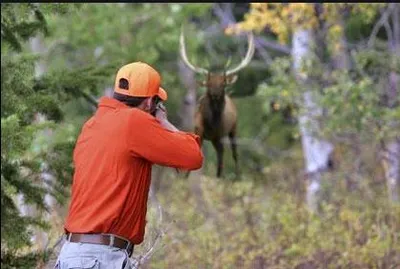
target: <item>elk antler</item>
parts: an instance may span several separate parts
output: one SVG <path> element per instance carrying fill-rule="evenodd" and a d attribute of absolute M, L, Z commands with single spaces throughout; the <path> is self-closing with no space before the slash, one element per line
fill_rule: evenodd
<path fill-rule="evenodd" d="M 243 68 L 248 65 L 252 58 L 253 57 L 255 48 L 254 43 L 254 37 L 252 32 L 251 31 L 248 35 L 248 42 L 249 46 L 245 57 L 240 64 L 236 67 L 232 69 L 226 71 L 226 74 L 227 76 L 233 74 L 237 72 Z"/>
<path fill-rule="evenodd" d="M 183 32 L 183 24 L 182 26 L 180 38 L 180 55 L 184 63 L 192 70 L 197 73 L 203 74 L 207 74 L 208 72 L 206 69 L 198 67 L 196 67 L 189 62 L 186 52 L 184 35 Z"/>
<path fill-rule="evenodd" d="M 232 58 L 230 54 L 227 61 L 225 64 L 225 69 L 228 68 L 231 63 Z"/>

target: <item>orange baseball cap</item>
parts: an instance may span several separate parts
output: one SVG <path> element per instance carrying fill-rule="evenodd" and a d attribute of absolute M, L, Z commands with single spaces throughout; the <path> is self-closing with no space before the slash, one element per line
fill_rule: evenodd
<path fill-rule="evenodd" d="M 157 95 L 163 100 L 167 100 L 167 93 L 164 89 L 160 87 L 161 78 L 158 72 L 148 64 L 141 62 L 136 62 L 125 65 L 119 69 L 116 76 L 115 83 L 114 91 L 120 94 L 126 95 L 134 97 L 151 97 Z M 128 88 L 130 89 L 123 89 L 119 87 L 119 81 L 122 79 L 126 79 L 129 83 Z"/>

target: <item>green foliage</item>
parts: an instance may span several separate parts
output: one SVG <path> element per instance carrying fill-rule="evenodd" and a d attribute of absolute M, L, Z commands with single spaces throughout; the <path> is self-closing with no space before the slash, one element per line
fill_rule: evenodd
<path fill-rule="evenodd" d="M 199 17 L 206 12 L 211 5 L 205 4 L 161 4 L 156 6 L 147 4 L 94 4 L 22 4 L 18 5 L 2 4 L 2 91 L 1 95 L 2 137 L 2 267 L 21 268 L 21 263 L 28 267 L 36 260 L 46 258 L 43 252 L 32 252 L 30 238 L 34 227 L 48 228 L 39 215 L 45 210 L 44 195 L 48 193 L 54 196 L 60 204 L 67 201 L 73 171 L 72 154 L 76 138 L 84 121 L 89 117 L 97 103 L 97 96 L 102 95 L 105 87 L 112 87 L 115 72 L 119 66 L 130 61 L 141 60 L 153 65 L 162 72 L 163 84 L 169 91 L 169 109 L 175 111 L 180 103 L 180 97 L 185 90 L 171 70 L 171 66 L 176 67 L 177 51 L 180 26 L 195 9 Z M 21 215 L 14 201 L 17 194 L 23 195 L 25 203 L 30 203 L 38 210 L 39 216 L 31 217 Z M 48 50 L 45 54 L 29 55 L 26 41 L 35 36 L 41 38 Z M 47 72 L 39 77 L 34 78 L 35 64 L 38 60 L 45 62 Z M 47 118 L 44 123 L 35 123 L 39 112 Z M 54 180 L 48 181 L 41 177 L 42 173 L 50 174 Z M 71 111 L 74 106 L 80 109 Z"/>
<path fill-rule="evenodd" d="M 50 194 L 54 196 L 59 204 L 63 205 L 68 201 L 69 193 L 69 188 L 72 182 L 73 167 L 72 162 L 73 150 L 75 146 L 76 136 L 77 138 L 79 129 L 75 128 L 71 125 L 65 124 L 58 127 L 53 134 L 51 142 L 45 143 L 46 148 L 40 149 L 40 158 L 46 161 L 46 167 L 45 171 L 51 172 L 52 176 L 58 180 L 52 181 L 52 184 Z"/>
<path fill-rule="evenodd" d="M 26 115 L 31 108 L 29 102 L 38 96 L 32 91 L 33 80 L 32 73 L 32 62 L 27 58 L 18 59 L 9 61 L 2 56 L 2 87 L 1 124 L 2 128 L 1 145 L 1 163 L 2 169 L 1 190 L 1 212 L 2 216 L 1 220 L 2 232 L 2 253 L 15 250 L 30 244 L 29 239 L 30 233 L 27 227 L 30 225 L 38 225 L 43 226 L 42 220 L 29 217 L 21 216 L 12 197 L 16 194 L 22 194 L 25 202 L 29 204 L 34 204 L 39 208 L 45 209 L 43 198 L 45 190 L 36 180 L 40 165 L 39 161 L 26 156 L 26 151 L 33 139 L 36 131 L 44 127 L 30 124 L 33 118 Z"/>
<path fill-rule="evenodd" d="M 297 83 L 291 71 L 291 62 L 289 58 L 277 58 L 271 66 L 271 77 L 259 85 L 257 93 L 261 98 L 265 99 L 264 108 L 268 112 L 270 105 L 268 101 L 276 100 L 283 104 L 297 103 L 302 108 L 302 93 L 306 90 L 312 89 L 318 96 L 317 102 L 325 111 L 320 120 L 323 122 L 321 134 L 332 139 L 350 134 L 357 133 L 361 141 L 374 141 L 394 137 L 399 130 L 390 127 L 392 122 L 399 118 L 399 106 L 391 108 L 384 105 L 385 95 L 385 89 L 388 85 L 388 78 L 391 71 L 399 72 L 399 57 L 391 55 L 386 51 L 379 48 L 375 50 L 362 50 L 353 52 L 354 66 L 350 71 L 344 69 L 329 71 L 324 67 L 323 63 L 318 62 L 310 56 L 304 63 L 308 76 L 309 83 L 306 87 Z M 399 104 L 400 100 L 398 95 L 396 100 L 390 101 Z"/>
<path fill-rule="evenodd" d="M 400 129 L 391 128 L 391 123 L 397 119 L 400 111 L 398 106 L 391 108 L 385 105 L 385 89 L 388 85 L 389 73 L 392 71 L 399 72 L 398 65 L 399 58 L 388 54 L 383 51 L 378 51 L 371 50 L 354 53 L 355 65 L 355 69 L 350 72 L 343 70 L 337 70 L 331 74 L 331 85 L 325 88 L 321 100 L 322 105 L 327 109 L 327 116 L 329 120 L 326 123 L 325 133 L 332 136 L 357 132 L 361 140 L 367 141 L 385 139 L 395 137 L 398 133 Z M 400 102 L 400 96 L 397 96 L 397 100 L 390 100 L 398 105 Z"/>
<path fill-rule="evenodd" d="M 20 4 L 8 3 L 1 3 L 1 26 L 2 30 L 1 35 L 1 39 L 7 43 L 11 48 L 19 52 L 21 52 L 23 48 L 23 42 L 27 41 L 31 37 L 40 32 L 44 33 L 45 35 L 49 34 L 48 26 L 45 17 L 48 14 L 64 14 L 75 7 L 74 5 L 58 4 L 49 4 L 43 5 L 32 3 L 24 3 Z"/>
<path fill-rule="evenodd" d="M 7 117 L 13 114 L 18 113 L 19 115 L 23 115 L 27 108 L 24 105 L 24 98 L 20 97 L 31 97 L 33 94 L 32 86 L 33 88 L 33 79 L 26 75 L 33 72 L 33 59 L 30 57 L 22 57 L 15 59 L 11 59 L 6 57 L 2 55 L 1 68 L 2 68 L 1 81 L 1 85 L 2 89 L 1 94 L 1 114 L 2 118 Z M 7 70 L 15 70 L 13 73 L 5 72 Z M 12 90 L 6 90 L 11 88 Z"/>
<path fill-rule="evenodd" d="M 248 96 L 253 96 L 257 91 L 258 85 L 267 79 L 270 75 L 267 69 L 254 69 L 249 66 L 242 70 L 241 70 L 237 80 L 233 85 L 227 88 L 227 90 L 233 98 L 242 98 Z"/>
<path fill-rule="evenodd" d="M 361 39 L 366 38 L 368 38 L 369 35 L 371 30 L 371 25 L 366 24 L 364 20 L 364 16 L 362 13 L 358 13 L 351 16 L 350 15 L 346 23 L 345 30 L 346 37 L 347 37 L 349 42 L 356 42 Z"/>
<path fill-rule="evenodd" d="M 178 38 L 180 33 L 181 25 L 185 23 L 185 33 L 187 34 L 188 52 L 190 58 L 196 65 L 203 54 L 196 51 L 198 46 L 202 46 L 204 41 L 200 39 L 194 30 L 195 26 L 188 23 L 188 16 L 194 14 L 199 17 L 206 13 L 210 6 L 209 4 L 157 4 L 141 3 L 105 4 L 83 4 L 78 11 L 67 17 L 54 16 L 49 19 L 49 30 L 54 33 L 54 40 L 50 39 L 47 40 L 49 51 L 48 57 L 49 71 L 58 71 L 60 67 L 75 68 L 91 65 L 100 67 L 108 64 L 110 67 L 104 77 L 108 80 L 103 81 L 103 87 L 94 88 L 90 92 L 96 96 L 102 95 L 105 87 L 113 87 L 115 71 L 122 65 L 132 61 L 144 61 L 154 66 L 161 73 L 163 86 L 168 90 L 169 99 L 166 105 L 172 122 L 177 123 L 179 119 L 177 114 L 172 112 L 178 111 L 181 103 L 181 97 L 186 91 L 176 75 L 178 71 Z M 86 84 L 82 71 L 78 71 L 73 74 L 78 77 L 74 83 Z M 87 115 L 92 111 L 88 110 Z"/>
<path fill-rule="evenodd" d="M 43 254 L 39 252 L 32 252 L 25 255 L 16 255 L 16 253 L 5 253 L 2 257 L 2 268 L 10 269 L 17 268 L 26 269 L 35 268 L 37 264 L 37 261 L 41 258 Z"/>
<path fill-rule="evenodd" d="M 340 168 L 323 179 L 324 202 L 320 217 L 312 216 L 304 207 L 303 168 L 303 160 L 296 121 L 288 122 L 283 111 L 291 105 L 294 119 L 299 114 L 295 106 L 302 106 L 302 93 L 309 89 L 318 94 L 317 102 L 326 109 L 321 119 L 323 135 L 332 139 L 350 134 L 357 137 L 361 147 L 373 153 L 373 145 L 398 133 L 390 124 L 400 117 L 399 106 L 388 109 L 383 89 L 387 86 L 387 77 L 391 71 L 399 72 L 400 60 L 387 51 L 386 35 L 379 31 L 374 49 L 361 47 L 362 40 L 367 39 L 377 18 L 378 7 L 361 4 L 346 20 L 344 32 L 355 49 L 351 55 L 354 66 L 348 71 L 330 69 L 329 58 L 321 60 L 311 56 L 304 62 L 308 80 L 307 88 L 298 84 L 292 74 L 292 59 L 272 54 L 274 62 L 264 67 L 250 65 L 239 73 L 239 79 L 229 90 L 239 110 L 239 157 L 243 180 L 232 181 L 203 177 L 194 180 L 200 185 L 200 193 L 193 191 L 193 182 L 178 179 L 173 174 L 162 179 L 159 197 L 166 211 L 169 230 L 164 242 L 167 246 L 156 253 L 151 262 L 152 268 L 330 268 L 389 268 L 399 263 L 399 208 L 387 203 L 379 168 L 375 159 L 362 160 L 362 169 L 355 171 L 354 161 L 359 155 L 339 156 Z M 2 268 L 34 268 L 38 260 L 48 260 L 50 253 L 32 250 L 30 240 L 33 228 L 49 229 L 49 225 L 39 217 L 21 216 L 15 200 L 19 194 L 41 214 L 47 210 L 43 195 L 50 194 L 61 204 L 66 204 L 73 173 L 72 159 L 74 144 L 82 125 L 94 111 L 98 97 L 103 95 L 105 88 L 113 88 L 115 72 L 120 65 L 133 61 L 145 61 L 160 70 L 163 85 L 169 92 L 167 106 L 172 123 L 179 123 L 177 112 L 185 92 L 178 75 L 179 35 L 183 24 L 186 36 L 188 57 L 195 65 L 207 67 L 208 63 L 220 65 L 232 54 L 232 65 L 238 62 L 247 45 L 244 37 L 218 35 L 210 37 L 202 31 L 214 23 L 215 18 L 210 9 L 214 4 L 205 3 L 191 4 L 171 3 L 31 4 L 2 4 L 1 113 L 2 134 L 1 143 L 1 196 Z M 310 4 L 278 5 L 285 18 L 296 23 L 303 18 L 301 13 L 314 14 Z M 263 32 L 271 41 L 279 38 L 274 31 L 290 37 L 290 31 L 281 21 L 265 16 L 272 28 Z M 337 39 L 342 32 L 337 26 L 339 6 L 324 4 L 328 9 L 329 31 Z M 215 174 L 216 155 L 210 143 L 205 143 L 206 159 L 205 174 Z M 28 39 L 38 36 L 44 42 L 45 51 L 37 55 L 29 54 Z M 226 178 L 232 178 L 234 169 L 231 152 L 227 143 L 224 157 L 226 162 Z M 34 77 L 36 61 L 44 61 L 47 71 L 40 77 Z M 209 42 L 217 53 L 210 56 L 205 48 Z M 35 122 L 39 114 L 47 116 L 44 122 Z M 49 173 L 54 180 L 45 180 L 41 173 Z M 240 19 L 245 11 L 234 10 L 234 14 Z M 336 45 L 328 38 L 328 48 Z M 272 110 L 271 101 L 280 106 Z M 313 15 L 311 25 L 316 24 Z"/>
<path fill-rule="evenodd" d="M 21 42 L 26 41 L 30 37 L 38 32 L 38 31 L 47 32 L 47 26 L 42 13 L 40 9 L 34 4 L 19 4 L 17 5 L 9 3 L 4 3 L 6 4 L 1 4 L 1 11 L 2 21 L 1 19 L 2 35 L 1 34 L 2 41 L 6 40 L 10 46 L 14 49 L 18 51 L 22 51 L 22 46 Z"/>
<path fill-rule="evenodd" d="M 361 189 L 351 191 L 334 180 L 329 187 L 331 198 L 325 200 L 320 216 L 312 215 L 301 201 L 302 185 L 297 185 L 298 190 L 292 189 L 294 182 L 284 176 L 288 166 L 279 165 L 274 168 L 273 179 L 267 184 L 263 181 L 255 181 L 249 174 L 246 181 L 230 182 L 207 177 L 202 177 L 195 179 L 201 190 L 193 193 L 190 186 L 195 183 L 175 178 L 172 174 L 163 179 L 164 183 L 174 179 L 174 184 L 161 183 L 164 192 L 157 194 L 165 210 L 163 228 L 167 230 L 163 244 L 150 261 L 149 267 L 154 268 L 196 268 L 200 267 L 211 268 L 300 268 L 307 265 L 313 268 L 389 268 L 398 264 L 400 255 L 399 241 L 400 207 L 390 206 L 379 188 L 374 187 L 374 195 L 361 201 L 359 199 Z M 327 178 L 324 184 L 329 184 L 333 178 Z M 150 223 L 148 228 L 150 232 L 154 223 Z M 371 182 L 372 178 L 364 178 L 366 182 Z M 138 247 L 137 254 L 144 249 Z M 152 209 L 149 215 L 156 213 Z"/>
<path fill-rule="evenodd" d="M 1 68 L 1 126 L 2 130 L 1 143 L 1 229 L 2 237 L 1 266 L 7 268 L 31 268 L 44 253 L 29 250 L 34 227 L 47 230 L 50 226 L 42 218 L 41 214 L 48 209 L 43 197 L 48 193 L 60 196 L 59 201 L 66 197 L 66 188 L 71 179 L 72 172 L 71 161 L 73 141 L 48 141 L 46 151 L 35 151 L 31 148 L 39 134 L 45 135 L 63 119 L 62 103 L 77 95 L 75 87 L 80 87 L 84 90 L 93 84 L 89 83 L 94 80 L 91 76 L 98 78 L 99 74 L 96 70 L 92 74 L 83 68 L 77 71 L 86 71 L 89 75 L 87 80 L 82 81 L 85 85 L 70 83 L 76 79 L 76 75 L 65 70 L 56 74 L 50 73 L 38 79 L 34 77 L 35 70 L 34 64 L 39 58 L 25 51 L 25 41 L 41 32 L 48 34 L 45 16 L 46 12 L 65 13 L 70 7 L 54 4 L 47 5 L 25 4 L 2 4 L 2 45 Z M 22 215 L 16 203 L 17 195 L 24 205 L 29 205 L 39 213 L 39 215 Z M 47 172 L 56 176 L 60 180 L 55 182 L 53 186 L 48 186 L 42 177 L 42 172 Z M 40 114 L 46 116 L 47 121 L 41 123 L 36 121 Z"/>

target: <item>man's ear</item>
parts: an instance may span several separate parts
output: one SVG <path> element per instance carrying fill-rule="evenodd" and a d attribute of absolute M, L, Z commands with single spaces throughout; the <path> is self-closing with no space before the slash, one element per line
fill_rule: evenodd
<path fill-rule="evenodd" d="M 153 98 L 149 97 L 145 99 L 143 103 L 144 103 L 144 107 L 145 111 L 150 111 L 152 106 L 152 99 Z"/>
<path fill-rule="evenodd" d="M 225 77 L 226 85 L 230 85 L 234 84 L 237 80 L 238 79 L 238 75 L 234 74 L 230 75 Z"/>

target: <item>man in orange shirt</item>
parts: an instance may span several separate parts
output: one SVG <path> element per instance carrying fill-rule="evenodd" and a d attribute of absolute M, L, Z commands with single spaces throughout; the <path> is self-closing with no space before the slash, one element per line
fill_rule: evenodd
<path fill-rule="evenodd" d="M 102 97 L 96 112 L 84 125 L 76 143 L 73 158 L 75 168 L 70 205 L 64 228 L 66 233 L 66 240 L 59 255 L 55 268 L 131 268 L 129 260 L 135 245 L 140 244 L 144 237 L 148 196 L 151 179 L 151 170 L 153 163 L 185 170 L 199 169 L 202 165 L 203 157 L 198 136 L 191 133 L 181 132 L 169 122 L 164 108 L 157 109 L 159 102 L 167 100 L 167 92 L 159 86 L 161 79 L 159 73 L 146 63 L 136 62 L 124 66 L 117 71 L 113 98 Z"/>

